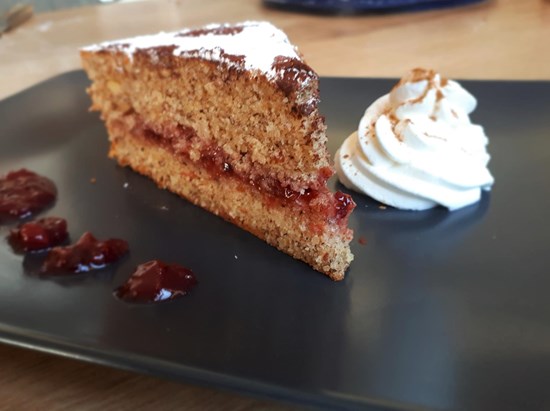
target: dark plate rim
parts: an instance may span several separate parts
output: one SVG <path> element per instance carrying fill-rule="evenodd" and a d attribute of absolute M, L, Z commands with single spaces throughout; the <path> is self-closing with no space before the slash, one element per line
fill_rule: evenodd
<path fill-rule="evenodd" d="M 323 399 L 300 391 L 292 390 L 280 386 L 192 367 L 176 364 L 166 361 L 109 349 L 96 349 L 53 338 L 40 333 L 32 332 L 8 325 L 0 323 L 0 343 L 84 362 L 166 379 L 174 381 L 195 384 L 206 387 L 234 392 L 257 398 L 274 400 L 294 405 L 300 405 L 325 409 L 356 409 L 410 411 L 426 411 L 428 408 L 384 400 L 367 399 L 351 396 L 344 396 L 329 392 L 324 393 Z"/>

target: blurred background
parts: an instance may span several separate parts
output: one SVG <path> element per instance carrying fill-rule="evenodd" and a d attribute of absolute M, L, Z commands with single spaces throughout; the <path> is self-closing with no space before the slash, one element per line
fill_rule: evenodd
<path fill-rule="evenodd" d="M 306 11 L 336 13 L 349 13 L 365 11 L 419 10 L 423 10 L 433 8 L 451 6 L 458 6 L 487 0 L 382 0 L 378 1 L 368 0 L 257 0 L 269 7 L 298 11 Z M 3 0 L 0 4 L 0 15 L 6 12 L 13 6 L 24 3 L 33 7 L 33 11 L 37 13 L 87 5 L 92 5 L 114 3 L 122 3 L 135 2 L 144 0 L 28 0 L 23 2 L 19 0 Z"/>

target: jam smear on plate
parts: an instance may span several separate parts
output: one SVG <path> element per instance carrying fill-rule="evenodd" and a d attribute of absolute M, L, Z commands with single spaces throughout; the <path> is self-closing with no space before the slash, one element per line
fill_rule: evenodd
<path fill-rule="evenodd" d="M 176 264 L 168 264 L 158 260 L 152 260 L 138 266 L 136 270 L 125 283 L 114 291 L 115 296 L 124 301 L 135 303 L 149 303 L 165 301 L 186 295 L 198 283 L 195 276 L 191 270 Z"/>
<path fill-rule="evenodd" d="M 8 241 L 12 247 L 14 251 L 21 253 L 45 250 L 63 243 L 68 238 L 67 223 L 65 219 L 56 217 L 47 217 L 25 223 L 11 229 L 8 237 Z"/>
<path fill-rule="evenodd" d="M 0 223 L 14 219 L 27 217 L 34 213 L 41 211 L 49 206 L 55 201 L 57 194 L 57 190 L 55 184 L 47 178 L 25 169 L 10 172 L 4 176 L 0 177 Z"/>
<path fill-rule="evenodd" d="M 115 262 L 128 252 L 128 244 L 125 240 L 117 239 L 110 239 L 103 241 L 99 241 L 89 232 L 85 232 L 75 244 L 63 247 L 55 247 L 50 250 L 39 271 L 44 274 L 81 273 L 101 269 L 110 264 Z"/>

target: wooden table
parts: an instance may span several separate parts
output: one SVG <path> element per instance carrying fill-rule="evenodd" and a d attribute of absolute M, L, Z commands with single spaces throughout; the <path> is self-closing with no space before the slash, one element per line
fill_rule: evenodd
<path fill-rule="evenodd" d="M 262 8 L 260 0 L 159 0 L 80 8 L 38 15 L 18 29 L 0 38 L 0 99 L 57 74 L 79 67 L 78 47 L 99 41 L 221 21 L 269 20 L 285 30 L 293 42 L 298 45 L 310 65 L 325 76 L 397 77 L 410 68 L 420 66 L 435 68 L 452 78 L 503 79 L 535 79 L 550 80 L 550 0 L 493 0 L 482 4 L 459 8 L 417 13 L 331 17 L 290 13 Z M 290 407 L 217 390 L 172 382 L 6 346 L 0 344 L 0 409 L 86 409 L 187 409 L 196 410 L 215 409 L 234 410 L 265 409 L 282 410 Z"/>

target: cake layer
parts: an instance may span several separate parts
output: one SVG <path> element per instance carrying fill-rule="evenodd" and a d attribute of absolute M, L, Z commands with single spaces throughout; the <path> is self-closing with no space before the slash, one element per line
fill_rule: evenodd
<path fill-rule="evenodd" d="M 182 196 L 190 201 L 235 224 L 257 236 L 286 253 L 305 262 L 334 280 L 341 280 L 353 257 L 349 248 L 352 232 L 344 226 L 319 221 L 320 215 L 313 213 L 301 213 L 283 200 L 278 203 L 269 195 L 260 193 L 257 189 L 237 178 L 213 178 L 210 172 L 195 162 L 177 155 L 151 140 L 134 135 L 120 123 L 110 125 L 111 145 L 109 156 L 117 159 L 119 164 L 129 166 L 138 172 L 152 178 L 161 188 L 165 188 Z M 323 229 L 310 229 L 321 223 Z"/>
<path fill-rule="evenodd" d="M 326 225 L 335 224 L 341 226 L 341 230 L 347 230 L 347 218 L 353 207 L 353 201 L 349 195 L 340 192 L 331 193 L 326 186 L 327 174 L 319 173 L 319 187 L 295 191 L 274 177 L 258 174 L 257 170 L 251 174 L 236 169 L 222 148 L 211 143 L 205 143 L 194 146 L 200 155 L 192 156 L 189 150 L 189 144 L 183 143 L 196 136 L 196 131 L 189 127 L 181 127 L 177 130 L 173 130 L 167 135 L 159 132 L 158 128 L 148 124 L 135 112 L 128 112 L 122 117 L 108 120 L 107 124 L 110 130 L 124 129 L 124 133 L 147 140 L 151 143 L 162 147 L 184 161 L 192 161 L 198 167 L 205 169 L 213 179 L 226 178 L 238 179 L 249 186 L 260 194 L 266 194 L 265 202 L 286 207 L 293 207 L 297 208 L 296 212 L 316 213 L 315 225 L 308 227 L 318 232 L 326 229 Z"/>

